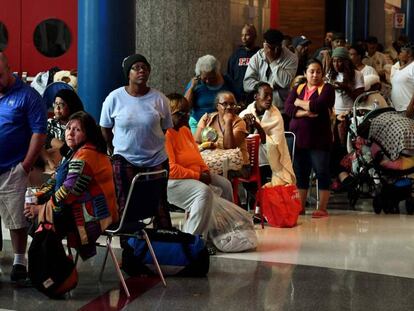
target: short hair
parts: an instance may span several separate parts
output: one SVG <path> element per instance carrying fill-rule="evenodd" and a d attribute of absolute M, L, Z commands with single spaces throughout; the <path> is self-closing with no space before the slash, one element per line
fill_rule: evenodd
<path fill-rule="evenodd" d="M 357 53 L 362 59 L 365 55 L 365 51 L 366 52 L 363 46 L 359 45 L 353 45 L 348 49 L 351 50 L 349 49 L 354 49 Z"/>
<path fill-rule="evenodd" d="M 179 111 L 179 109 L 181 105 L 186 99 L 183 95 L 176 93 L 171 93 L 166 96 L 169 100 L 169 102 L 170 110 L 172 114 L 175 112 Z"/>
<path fill-rule="evenodd" d="M 282 42 L 284 37 L 282 33 L 279 30 L 275 29 L 268 29 L 263 35 L 264 40 L 268 43 L 272 45 L 281 45 Z"/>
<path fill-rule="evenodd" d="M 224 95 L 230 95 L 233 99 L 234 102 L 237 106 L 237 101 L 234 94 L 230 91 L 221 91 L 216 95 L 215 100 L 215 104 L 216 106 L 219 102 L 219 98 Z"/>
<path fill-rule="evenodd" d="M 248 28 L 253 31 L 254 36 L 257 36 L 257 32 L 256 28 L 253 24 L 249 24 L 247 23 L 243 25 L 242 29 L 247 28 Z"/>
<path fill-rule="evenodd" d="M 205 55 L 201 57 L 197 60 L 197 61 L 195 69 L 196 76 L 198 76 L 203 72 L 210 72 L 215 71 L 216 73 L 220 73 L 221 65 L 220 63 L 214 56 L 210 55 Z"/>
<path fill-rule="evenodd" d="M 413 58 L 414 56 L 414 45 L 410 43 L 403 45 L 400 49 L 400 53 L 402 50 L 406 50 Z"/>
<path fill-rule="evenodd" d="M 259 82 L 255 85 L 253 90 L 254 94 L 258 94 L 260 90 L 260 88 L 265 87 L 263 86 L 267 86 L 271 88 L 272 89 L 273 89 L 270 84 L 266 82 L 261 81 Z"/>

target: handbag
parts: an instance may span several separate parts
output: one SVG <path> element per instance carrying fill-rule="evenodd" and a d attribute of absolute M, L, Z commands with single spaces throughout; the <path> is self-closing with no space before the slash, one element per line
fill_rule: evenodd
<path fill-rule="evenodd" d="M 209 168 L 210 172 L 220 175 L 224 174 L 223 173 L 223 164 L 227 162 L 227 169 L 237 171 L 241 169 L 243 165 L 242 156 L 241 150 L 239 148 L 231 149 L 221 149 L 217 148 L 215 149 L 208 149 L 201 152 L 201 156 Z"/>
<path fill-rule="evenodd" d="M 261 193 L 261 204 L 263 215 L 266 219 L 269 225 L 282 228 L 290 228 L 295 226 L 299 215 L 302 209 L 298 191 L 295 185 L 289 184 L 291 185 L 281 186 L 263 187 Z"/>

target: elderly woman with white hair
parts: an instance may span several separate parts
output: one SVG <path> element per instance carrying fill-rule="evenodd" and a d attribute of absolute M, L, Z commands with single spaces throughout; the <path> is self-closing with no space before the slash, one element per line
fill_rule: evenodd
<path fill-rule="evenodd" d="M 227 76 L 221 74 L 221 64 L 213 55 L 206 55 L 199 58 L 196 64 L 195 71 L 195 75 L 186 87 L 184 95 L 190 104 L 191 108 L 191 115 L 189 123 L 193 134 L 196 132 L 198 122 L 204 114 L 216 111 L 215 100 L 216 95 L 221 91 L 229 91 L 234 93 L 238 97 L 237 91 L 233 84 L 232 80 Z"/>

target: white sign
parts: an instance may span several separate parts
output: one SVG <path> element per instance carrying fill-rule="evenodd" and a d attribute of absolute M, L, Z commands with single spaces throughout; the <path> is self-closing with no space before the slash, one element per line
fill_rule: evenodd
<path fill-rule="evenodd" d="M 405 13 L 395 13 L 394 18 L 394 28 L 399 29 L 405 28 Z"/>

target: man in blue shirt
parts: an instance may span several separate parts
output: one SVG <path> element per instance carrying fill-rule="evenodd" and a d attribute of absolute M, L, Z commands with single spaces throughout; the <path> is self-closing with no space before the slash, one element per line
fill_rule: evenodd
<path fill-rule="evenodd" d="M 28 224 L 23 214 L 26 188 L 28 183 L 28 175 L 45 142 L 46 134 L 46 108 L 39 94 L 11 73 L 6 56 L 0 52 L 0 214 L 5 226 L 9 229 L 14 253 L 13 269 L 10 276 L 12 281 L 23 281 L 28 277 L 26 268 L 27 262 L 25 255 L 27 240 L 27 228 Z"/>

